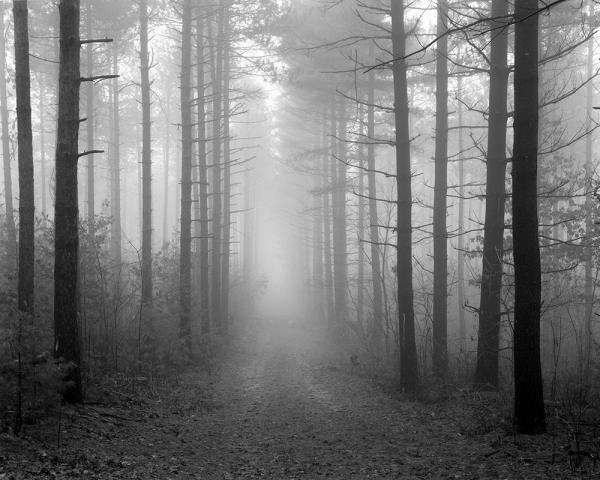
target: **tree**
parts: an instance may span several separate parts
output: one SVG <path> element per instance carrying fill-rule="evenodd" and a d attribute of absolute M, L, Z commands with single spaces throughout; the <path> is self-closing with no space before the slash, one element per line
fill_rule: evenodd
<path fill-rule="evenodd" d="M 509 70 L 507 63 L 508 33 L 508 26 L 502 24 L 502 20 L 493 20 L 505 18 L 508 14 L 508 4 L 503 0 L 492 0 L 490 27 L 492 29 L 490 46 L 489 105 L 485 212 L 481 290 L 479 317 L 479 329 L 475 378 L 475 384 L 488 385 L 494 388 L 498 387 L 498 358 L 501 312 L 501 303 L 505 203 L 506 153 L 507 94 Z"/>
<path fill-rule="evenodd" d="M 203 20 L 198 12 L 196 21 L 197 35 L 197 56 L 196 60 L 197 66 L 197 74 L 198 108 L 197 112 L 198 150 L 198 195 L 200 216 L 197 220 L 199 224 L 200 263 L 199 261 L 200 275 L 200 315 L 201 333 L 205 339 L 210 332 L 209 256 L 208 183 L 207 153 L 205 95 L 205 57 Z"/>
<path fill-rule="evenodd" d="M 19 252 L 18 285 L 18 303 L 19 311 L 30 316 L 33 315 L 34 301 L 34 228 L 35 218 L 33 157 L 30 90 L 29 45 L 28 18 L 28 7 L 27 0 L 14 0 L 13 7 L 15 30 L 15 63 L 17 106 L 18 144 L 19 186 Z"/>
<path fill-rule="evenodd" d="M 180 266 L 180 335 L 185 343 L 188 355 L 191 348 L 191 215 L 192 200 L 191 196 L 192 190 L 192 122 L 191 99 L 191 59 L 192 19 L 192 7 L 191 0 L 185 0 L 183 5 L 182 18 L 183 22 L 182 37 L 181 86 L 181 130 L 182 134 L 181 185 Z"/>
<path fill-rule="evenodd" d="M 223 83 L 222 87 L 223 103 L 223 177 L 223 205 L 222 209 L 223 217 L 222 231 L 221 282 L 220 313 L 223 331 L 227 329 L 229 318 L 230 258 L 231 236 L 231 149 L 230 124 L 231 118 L 230 94 L 231 68 L 230 62 L 231 56 L 231 22 L 229 1 L 224 1 L 222 5 L 222 14 L 223 34 L 221 38 L 223 54 Z"/>
<path fill-rule="evenodd" d="M 438 0 L 437 15 L 437 35 L 440 39 L 437 44 L 436 63 L 436 119 L 435 142 L 435 176 L 433 225 L 434 247 L 433 310 L 433 368 L 434 374 L 440 377 L 444 377 L 447 369 L 447 228 L 446 220 L 447 212 L 447 173 L 448 151 L 448 68 L 447 9 L 446 0 Z"/>
<path fill-rule="evenodd" d="M 111 166 L 110 170 L 111 176 L 111 216 L 112 220 L 111 237 L 111 254 L 116 267 L 121 271 L 122 255 L 122 237 L 121 214 L 121 171 L 120 148 L 120 102 L 119 81 L 117 77 L 119 71 L 118 64 L 118 48 L 115 42 L 113 46 L 112 58 L 114 79 L 113 77 L 111 84 L 112 100 L 112 124 L 111 141 L 112 145 L 111 154 Z"/>
<path fill-rule="evenodd" d="M 515 4 L 515 26 L 514 117 L 514 138 L 512 180 L 513 186 L 513 239 L 515 286 L 514 338 L 515 424 L 517 431 L 528 434 L 545 432 L 545 419 L 540 351 L 541 274 L 538 223 L 537 174 L 538 142 L 538 27 L 538 0 L 518 0 Z"/>
<path fill-rule="evenodd" d="M 87 189 L 87 216 L 89 233 L 91 238 L 94 238 L 95 197 L 95 173 L 94 154 L 90 152 L 87 156 L 87 181 L 86 185 Z M 85 91 L 86 105 L 86 137 L 87 151 L 92 152 L 94 144 L 95 117 L 94 112 L 94 86 L 93 82 L 87 82 Z M 86 50 L 86 60 L 87 76 L 91 78 L 94 74 L 93 51 L 93 43 L 88 43 Z M 85 12 L 86 14 L 86 34 L 88 39 L 92 39 L 92 0 L 87 0 Z"/>
<path fill-rule="evenodd" d="M 375 175 L 376 162 L 375 155 L 375 70 L 371 70 L 368 75 L 367 122 L 367 136 L 368 140 L 367 155 L 369 211 L 371 262 L 373 293 L 373 322 L 372 331 L 375 346 L 379 346 L 383 338 L 383 299 L 381 277 L 381 257 L 379 247 L 379 240 L 377 194 L 377 187 Z M 374 55 L 373 43 L 369 48 L 369 57 L 373 59 Z"/>
<path fill-rule="evenodd" d="M 146 335 L 151 335 L 151 323 L 153 296 L 152 273 L 152 193 L 151 118 L 150 82 L 149 75 L 150 70 L 148 46 L 148 0 L 140 0 L 140 61 L 142 108 L 142 211 L 142 246 L 141 273 L 142 285 L 141 290 L 142 316 L 147 325 Z"/>
<path fill-rule="evenodd" d="M 213 136 L 212 217 L 212 250 L 211 273 L 211 304 L 212 320 L 219 330 L 223 330 L 223 320 L 221 314 L 221 279 L 222 217 L 221 160 L 222 124 L 223 94 L 222 86 L 223 74 L 223 50 L 225 14 L 225 0 L 220 0 L 218 11 L 218 26 L 217 41 L 214 48 L 215 52 L 212 56 L 213 74 L 212 82 L 213 98 Z"/>
<path fill-rule="evenodd" d="M 4 180 L 4 197 L 6 217 L 6 225 L 8 241 L 8 257 L 12 256 L 16 251 L 16 229 L 14 219 L 14 214 L 12 184 L 9 126 L 9 117 L 6 75 L 2 74 L 0 77 L 0 115 L 2 139 L 3 168 Z M 0 35 L 0 71 L 6 72 L 6 55 L 5 28 L 2 28 Z M 5 4 L 3 0 L 2 9 L 2 18 L 4 15 Z"/>
<path fill-rule="evenodd" d="M 407 84 L 406 45 L 405 47 L 406 36 L 404 22 L 404 0 L 392 0 L 391 7 L 393 55 L 394 107 L 396 149 L 397 217 L 397 276 L 398 320 L 401 355 L 401 379 L 403 387 L 409 391 L 417 390 L 419 380 L 418 372 L 413 297 L 412 274 L 412 197 L 409 124 L 409 113 Z"/>
<path fill-rule="evenodd" d="M 80 68 L 80 0 L 61 0 L 59 5 L 60 25 L 60 51 L 58 117 L 56 157 L 55 242 L 54 297 L 54 330 L 55 334 L 54 351 L 55 358 L 66 363 L 66 369 L 64 377 L 65 383 L 63 394 L 64 400 L 70 403 L 81 403 L 83 399 L 80 366 L 80 340 L 77 313 L 77 292 L 79 235 L 78 226 L 78 184 L 77 180 L 78 158 Z"/>
<path fill-rule="evenodd" d="M 346 321 L 347 309 L 346 299 L 347 295 L 347 243 L 346 220 L 346 197 L 347 181 L 346 177 L 347 149 L 346 133 L 347 127 L 346 109 L 345 100 L 341 96 L 339 104 L 339 109 L 336 113 L 334 101 L 332 114 L 338 118 L 337 129 L 334 133 L 334 138 L 339 138 L 337 158 L 334 154 L 332 168 L 334 172 L 333 199 L 332 207 L 333 211 L 333 260 L 335 319 L 338 328 Z"/>

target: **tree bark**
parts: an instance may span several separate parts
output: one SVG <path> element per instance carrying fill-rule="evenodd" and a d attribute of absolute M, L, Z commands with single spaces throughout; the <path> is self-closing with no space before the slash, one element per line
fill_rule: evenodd
<path fill-rule="evenodd" d="M 83 397 L 80 368 L 80 339 L 77 313 L 78 255 L 79 242 L 78 219 L 78 184 L 77 180 L 78 158 L 80 67 L 80 0 L 61 0 L 59 5 L 60 23 L 60 56 L 59 79 L 58 120 L 56 156 L 55 240 L 54 299 L 54 323 L 55 333 L 54 352 L 55 358 L 67 364 L 67 369 L 64 376 L 65 384 L 63 391 L 63 399 L 70 403 L 82 403 Z"/>
<path fill-rule="evenodd" d="M 223 330 L 227 330 L 229 319 L 229 293 L 231 233 L 231 148 L 230 125 L 230 74 L 231 40 L 230 9 L 228 0 L 222 0 L 223 16 L 223 35 L 222 39 L 223 57 L 223 170 L 223 219 L 222 234 L 221 299 L 220 312 Z"/>
<path fill-rule="evenodd" d="M 378 227 L 379 221 L 378 217 L 377 194 L 377 187 L 375 173 L 376 166 L 375 151 L 375 71 L 371 70 L 369 74 L 368 84 L 367 133 L 369 141 L 367 150 L 368 183 L 369 203 L 370 241 L 372 279 L 373 291 L 373 315 L 372 334 L 374 346 L 377 352 L 381 346 L 384 339 L 384 331 L 383 324 L 384 320 L 383 307 L 382 279 L 380 262 L 381 262 L 379 231 Z M 374 58 L 374 48 L 372 44 L 369 48 L 369 58 Z"/>
<path fill-rule="evenodd" d="M 95 235 L 94 228 L 95 204 L 95 174 L 94 155 L 90 153 L 87 157 L 87 207 L 88 233 L 93 241 Z M 88 152 L 93 150 L 94 140 L 94 82 L 86 82 L 86 140 Z M 86 34 L 88 39 L 92 39 L 92 0 L 87 0 L 86 5 Z M 93 43 L 88 43 L 86 49 L 86 60 L 87 76 L 91 78 L 94 74 L 93 69 Z"/>
<path fill-rule="evenodd" d="M 540 351 L 541 274 L 538 225 L 537 172 L 538 140 L 538 17 L 535 13 L 538 7 L 538 0 L 517 0 L 515 4 L 515 45 L 514 98 L 515 109 L 514 120 L 514 139 L 512 176 L 513 184 L 513 240 L 515 283 L 514 344 L 515 408 L 515 425 L 518 432 L 529 434 L 545 432 L 545 419 Z"/>
<path fill-rule="evenodd" d="M 358 177 L 359 182 L 358 189 L 359 193 L 358 200 L 358 233 L 357 238 L 358 260 L 357 293 L 357 320 L 360 326 L 363 324 L 364 309 L 365 265 L 365 252 L 363 246 L 363 241 L 365 237 L 365 211 L 366 207 L 365 196 L 365 158 L 364 145 L 362 142 L 358 147 Z M 364 129 L 364 114 L 363 105 L 359 106 L 359 126 L 361 137 L 364 137 L 365 132 Z"/>
<path fill-rule="evenodd" d="M 347 243 L 346 220 L 346 191 L 347 187 L 346 170 L 347 154 L 346 133 L 347 123 L 345 101 L 342 97 L 338 111 L 339 119 L 337 132 L 333 131 L 338 140 L 338 158 L 333 159 L 333 168 L 337 170 L 334 186 L 333 221 L 333 252 L 334 276 L 335 319 L 338 327 L 346 321 L 347 311 L 346 297 L 347 293 Z"/>
<path fill-rule="evenodd" d="M 29 316 L 33 316 L 34 306 L 34 227 L 35 223 L 34 178 L 30 93 L 31 87 L 29 51 L 28 8 L 27 0 L 13 0 L 15 55 L 15 73 L 17 112 L 19 184 L 19 208 L 18 307 L 20 312 Z"/>
<path fill-rule="evenodd" d="M 204 36 L 203 21 L 198 14 L 197 19 L 197 67 L 198 101 L 197 119 L 198 127 L 198 151 L 199 205 L 200 215 L 199 220 L 200 226 L 199 230 L 200 258 L 200 302 L 199 306 L 200 314 L 201 334 L 205 339 L 210 333 L 209 257 L 208 184 L 207 151 L 205 97 L 205 89 L 204 85 L 205 79 L 204 64 L 205 60 L 204 49 Z"/>
<path fill-rule="evenodd" d="M 3 169 L 4 179 L 4 197 L 6 217 L 7 245 L 7 257 L 12 259 L 16 253 L 17 243 L 16 228 L 14 218 L 14 210 L 12 184 L 12 178 L 10 148 L 9 119 L 8 103 L 6 79 L 6 74 L 0 75 L 0 116 L 2 136 Z M 0 72 L 6 72 L 6 54 L 5 29 L 3 26 L 0 36 Z M 6 7 L 3 1 L 2 10 L 2 15 Z"/>
<path fill-rule="evenodd" d="M 464 355 L 466 352 L 466 329 L 465 306 L 466 301 L 465 292 L 465 190 L 465 169 L 464 158 L 463 105 L 459 101 L 458 106 L 458 167 L 459 186 L 458 219 L 457 263 L 457 286 L 458 308 L 459 336 L 459 343 L 460 353 Z M 457 79 L 457 97 L 462 100 L 462 79 L 459 75 Z"/>
<path fill-rule="evenodd" d="M 221 311 L 221 281 L 222 213 L 221 166 L 222 118 L 223 97 L 222 93 L 223 67 L 223 50 L 225 13 L 223 6 L 223 0 L 221 0 L 219 5 L 217 41 L 215 46 L 214 79 L 212 83 L 213 95 L 213 138 L 212 219 L 212 241 L 211 282 L 211 302 L 212 320 L 219 330 L 223 330 Z"/>
<path fill-rule="evenodd" d="M 170 160 L 171 147 L 170 143 L 171 139 L 170 130 L 170 117 L 171 93 L 169 88 L 166 94 L 166 115 L 164 129 L 165 141 L 164 154 L 163 187 L 163 195 L 162 228 L 163 233 L 162 240 L 163 249 L 168 248 L 169 238 L 168 226 L 169 208 L 169 182 Z"/>
<path fill-rule="evenodd" d="M 43 81 L 39 81 L 39 87 L 40 91 L 39 96 L 40 133 L 40 173 L 41 179 L 40 183 L 41 189 L 40 193 L 41 199 L 41 212 L 43 216 L 43 222 L 45 222 L 45 216 L 47 213 L 47 185 L 46 162 L 46 152 L 45 109 L 44 104 L 45 88 L 45 84 Z"/>
<path fill-rule="evenodd" d="M 183 24 L 182 37 L 181 86 L 180 92 L 181 110 L 182 152 L 181 167 L 181 212 L 180 235 L 180 299 L 180 337 L 185 343 L 188 356 L 191 352 L 191 250 L 192 166 L 192 122 L 191 99 L 191 54 L 192 22 L 192 7 L 191 0 L 184 0 L 182 16 Z"/>
<path fill-rule="evenodd" d="M 507 93 L 509 69 L 507 63 L 508 27 L 502 27 L 502 20 L 496 21 L 491 20 L 490 28 L 494 29 L 491 35 L 489 105 L 485 214 L 481 292 L 479 316 L 479 327 L 475 383 L 484 386 L 498 387 L 498 357 L 501 316 L 501 300 L 503 265 L 503 252 L 505 205 L 506 151 Z M 492 18 L 505 18 L 508 13 L 508 4 L 503 0 L 492 0 Z"/>
<path fill-rule="evenodd" d="M 121 271 L 122 255 L 122 237 L 121 214 L 121 182 L 120 149 L 120 100 L 119 83 L 118 78 L 114 78 L 111 83 L 113 105 L 112 106 L 112 147 L 111 182 L 111 215 L 112 219 L 111 232 L 111 254 L 114 263 L 119 272 Z M 116 43 L 113 46 L 113 53 L 112 57 L 113 67 L 113 74 L 118 75 L 118 47 Z"/>
<path fill-rule="evenodd" d="M 148 39 L 148 0 L 140 0 L 140 42 L 142 117 L 142 226 L 142 294 L 143 317 L 146 327 L 143 335 L 152 335 L 152 311 L 153 293 L 152 270 L 152 190 L 151 177 L 152 173 L 151 144 L 151 106 L 150 93 Z"/>
<path fill-rule="evenodd" d="M 587 114 L 586 129 L 587 133 L 585 143 L 585 168 L 587 187 L 585 206 L 586 224 L 586 244 L 584 250 L 584 292 L 585 346 L 583 365 L 583 378 L 590 379 L 590 373 L 592 358 L 593 330 L 594 285 L 593 270 L 593 249 L 592 245 L 594 233 L 593 210 L 593 199 L 591 193 L 591 188 L 594 169 L 593 160 L 592 117 L 594 94 L 594 87 L 591 81 L 587 84 L 586 95 L 586 110 Z M 594 75 L 594 39 L 590 38 L 588 42 L 587 63 L 587 78 L 591 79 Z M 593 9 L 593 2 L 589 7 Z"/>
<path fill-rule="evenodd" d="M 334 319 L 335 313 L 333 284 L 331 236 L 331 227 L 332 211 L 331 207 L 333 179 L 331 173 L 331 160 L 330 155 L 334 154 L 330 151 L 326 151 L 323 158 L 324 169 L 323 184 L 324 193 L 323 198 L 323 211 L 324 247 L 324 261 L 325 275 L 324 273 L 325 284 L 324 288 L 325 292 L 325 298 L 327 303 L 326 314 L 327 325 L 331 325 Z M 332 115 L 332 130 L 335 131 L 335 119 Z M 324 139 L 324 145 L 328 141 Z"/>
<path fill-rule="evenodd" d="M 435 175 L 433 224 L 434 246 L 433 311 L 433 374 L 444 379 L 447 372 L 447 235 L 447 194 L 448 130 L 448 43 L 446 34 L 447 28 L 447 5 L 445 0 L 438 0 L 437 15 L 437 35 L 440 39 L 437 44 L 436 61 L 436 121 L 435 144 Z"/>
<path fill-rule="evenodd" d="M 418 388 L 419 379 L 415 333 L 412 276 L 412 197 L 409 124 L 409 111 L 407 85 L 407 67 L 405 59 L 406 39 L 404 20 L 404 0 L 392 0 L 392 25 L 394 96 L 395 104 L 395 127 L 397 180 L 397 276 L 398 320 L 401 355 L 401 382 L 406 391 L 414 391 Z"/>
<path fill-rule="evenodd" d="M 313 196 L 313 233 L 312 244 L 313 276 L 312 281 L 314 305 L 314 309 L 318 322 L 322 323 L 324 315 L 323 308 L 323 289 L 324 285 L 323 276 L 323 217 L 321 195 L 317 192 L 321 189 L 322 181 L 322 166 L 318 155 L 314 161 L 314 167 L 316 174 L 314 180 L 314 188 L 316 192 Z M 324 150 L 326 146 L 322 143 L 322 138 L 319 138 L 319 145 L 320 149 Z"/>

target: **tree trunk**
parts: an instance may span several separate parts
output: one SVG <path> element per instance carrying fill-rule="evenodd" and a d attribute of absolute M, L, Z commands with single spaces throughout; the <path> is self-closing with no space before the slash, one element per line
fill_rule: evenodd
<path fill-rule="evenodd" d="M 446 34 L 447 28 L 447 7 L 446 0 L 438 0 L 437 17 L 437 35 L 440 39 L 437 44 L 436 61 L 436 121 L 435 144 L 435 175 L 433 224 L 434 246 L 433 313 L 433 374 L 444 379 L 447 372 L 447 239 L 447 194 L 448 130 L 448 43 Z"/>
<path fill-rule="evenodd" d="M 61 0 L 59 5 L 60 21 L 60 56 L 59 79 L 58 120 L 56 155 L 55 239 L 54 300 L 54 321 L 55 335 L 54 350 L 55 358 L 70 364 L 64 376 L 65 384 L 63 391 L 63 399 L 70 403 L 82 403 L 83 397 L 80 368 L 80 339 L 77 312 L 78 254 L 79 243 L 78 218 L 78 184 L 77 180 L 79 120 L 80 62 L 80 0 Z"/>
<path fill-rule="evenodd" d="M 341 326 L 346 321 L 347 311 L 346 299 L 347 293 L 347 256 L 346 211 L 346 190 L 347 186 L 346 171 L 347 152 L 346 135 L 347 122 L 345 105 L 342 97 L 340 101 L 338 129 L 334 133 L 338 139 L 338 158 L 333 158 L 333 168 L 337 170 L 336 175 L 336 180 L 333 186 L 334 190 L 333 217 L 333 244 L 334 278 L 335 318 L 337 326 Z"/>
<path fill-rule="evenodd" d="M 509 70 L 507 64 L 508 29 L 500 27 L 505 20 L 490 21 L 490 28 L 495 29 L 491 35 L 489 105 L 485 216 L 484 231 L 482 276 L 479 318 L 479 327 L 475 384 L 498 387 L 498 356 L 501 315 L 501 300 L 503 265 L 504 214 L 505 206 L 507 91 Z M 508 4 L 503 0 L 492 0 L 492 18 L 504 19 L 508 14 Z"/>
<path fill-rule="evenodd" d="M 538 31 L 537 0 L 517 0 L 515 4 L 515 24 L 514 119 L 513 178 L 513 235 L 515 287 L 514 340 L 515 414 L 515 425 L 518 432 L 529 434 L 545 432 L 545 419 L 540 351 L 541 272 L 538 227 L 537 171 L 538 137 Z"/>
<path fill-rule="evenodd" d="M 2 137 L 2 143 L 5 203 L 7 240 L 7 255 L 11 260 L 16 253 L 17 244 L 16 231 L 14 217 L 14 211 L 12 185 L 11 158 L 10 151 L 9 116 L 6 80 L 6 75 L 3 73 L 0 77 L 0 110 Z M 0 71 L 6 73 L 6 56 L 5 29 L 3 26 L 0 36 Z M 6 7 L 3 1 L 2 10 L 2 15 Z"/>
<path fill-rule="evenodd" d="M 333 287 L 331 236 L 331 227 L 332 211 L 331 207 L 333 179 L 330 173 L 331 159 L 330 157 L 333 153 L 327 150 L 323 158 L 324 169 L 323 184 L 324 195 L 323 193 L 323 213 L 324 245 L 324 252 L 325 284 L 324 288 L 325 292 L 325 298 L 327 303 L 326 314 L 327 324 L 331 325 L 335 315 L 335 311 Z M 335 119 L 332 117 L 332 130 L 335 130 Z M 324 144 L 327 143 L 325 139 Z"/>
<path fill-rule="evenodd" d="M 93 242 L 95 233 L 94 228 L 95 204 L 95 186 L 94 155 L 90 153 L 87 157 L 87 206 L 88 232 Z M 87 82 L 86 87 L 86 139 L 88 152 L 93 150 L 94 140 L 94 82 Z M 92 39 L 92 0 L 87 0 L 86 5 L 86 34 L 88 39 Z M 94 74 L 93 69 L 93 43 L 88 43 L 86 50 L 86 60 L 87 76 L 91 78 Z"/>
<path fill-rule="evenodd" d="M 404 0 L 392 0 L 392 25 L 394 93 L 395 107 L 395 127 L 397 180 L 397 277 L 398 319 L 401 356 L 401 381 L 404 388 L 409 391 L 416 391 L 419 379 L 415 333 L 412 276 L 412 205 L 408 94 L 407 89 L 407 67 L 405 59 L 406 39 L 404 23 Z"/>
<path fill-rule="evenodd" d="M 458 179 L 459 189 L 458 222 L 457 261 L 457 286 L 458 308 L 459 336 L 459 343 L 460 353 L 464 355 L 466 352 L 466 329 L 465 306 L 466 301 L 465 292 L 465 187 L 465 172 L 464 157 L 463 106 L 461 102 L 458 102 L 458 163 Z M 457 97 L 462 100 L 462 79 L 459 75 L 457 79 Z"/>
<path fill-rule="evenodd" d="M 112 154 L 111 177 L 111 215 L 112 219 L 111 232 L 111 254 L 114 263 L 119 272 L 121 271 L 122 255 L 122 238 L 121 215 L 121 187 L 120 144 L 120 101 L 119 82 L 118 78 L 114 78 L 111 83 L 113 104 L 112 107 Z M 113 46 L 113 74 L 118 76 L 118 48 L 116 42 Z"/>
<path fill-rule="evenodd" d="M 191 0 L 184 0 L 182 16 L 183 23 L 182 36 L 181 91 L 181 121 L 182 143 L 181 178 L 181 212 L 180 237 L 180 337 L 186 343 L 187 353 L 191 353 L 191 232 L 192 148 L 192 123 L 191 100 L 191 53 L 192 7 Z"/>
<path fill-rule="evenodd" d="M 222 0 L 223 16 L 223 35 L 222 39 L 223 57 L 223 169 L 223 218 L 221 282 L 221 303 L 220 312 L 223 330 L 227 330 L 229 319 L 229 293 L 231 233 L 231 149 L 230 126 L 230 74 L 231 30 L 229 4 L 228 0 Z"/>
<path fill-rule="evenodd" d="M 323 289 L 324 285 L 323 278 L 323 220 L 321 196 L 319 192 L 322 182 L 322 169 L 320 163 L 320 158 L 317 156 L 314 161 L 314 168 L 316 173 L 314 179 L 314 189 L 316 193 L 313 196 L 313 234 L 312 243 L 313 277 L 312 285 L 313 287 L 312 296 L 314 300 L 314 309 L 316 316 L 316 320 L 321 324 L 324 316 L 323 311 Z M 325 150 L 325 144 L 319 143 L 320 150 Z"/>
<path fill-rule="evenodd" d="M 163 200 L 162 223 L 163 236 L 162 237 L 162 243 L 163 249 L 167 248 L 169 241 L 168 221 L 169 213 L 169 182 L 170 160 L 170 142 L 171 138 L 170 131 L 170 107 L 171 101 L 170 97 L 171 93 L 167 90 L 166 97 L 166 114 L 164 130 L 165 140 L 164 157 L 163 186 Z"/>
<path fill-rule="evenodd" d="M 33 154 L 31 116 L 29 45 L 28 16 L 28 7 L 27 0 L 13 0 L 15 55 L 15 73 L 18 135 L 19 196 L 19 208 L 18 307 L 20 312 L 29 316 L 33 316 L 34 302 L 34 241 L 35 207 Z"/>
<path fill-rule="evenodd" d="M 373 321 L 372 330 L 373 344 L 376 351 L 378 352 L 384 338 L 383 323 L 384 319 L 383 312 L 383 299 L 381 273 L 381 268 L 380 264 L 381 258 L 379 244 L 380 243 L 378 226 L 379 222 L 378 216 L 376 175 L 375 170 L 376 166 L 375 155 L 375 110 L 374 106 L 375 100 L 375 70 L 369 71 L 367 125 L 367 133 L 369 141 L 367 153 L 369 207 L 371 266 L 372 274 L 373 296 Z M 369 49 L 369 58 L 374 58 L 374 49 L 372 44 Z"/>
<path fill-rule="evenodd" d="M 221 236 L 222 225 L 221 170 L 222 114 L 223 97 L 222 92 L 223 68 L 223 49 L 225 16 L 223 0 L 221 0 L 219 8 L 217 41 L 215 47 L 216 52 L 214 66 L 214 79 L 212 83 L 213 95 L 213 164 L 212 207 L 212 220 L 213 228 L 212 232 L 211 293 L 211 300 L 212 320 L 219 330 L 223 330 L 221 311 L 221 249 L 222 245 Z"/>
<path fill-rule="evenodd" d="M 197 119 L 198 127 L 198 151 L 199 205 L 200 215 L 199 219 L 200 269 L 200 316 L 201 333 L 204 339 L 210 334 L 209 255 L 208 189 L 207 149 L 206 128 L 205 95 L 205 81 L 204 64 L 205 60 L 204 49 L 204 38 L 203 21 L 198 14 L 197 23 L 197 67 L 198 101 Z"/>
<path fill-rule="evenodd" d="M 149 70 L 148 33 L 148 7 L 147 0 L 140 0 L 140 50 L 141 72 L 142 118 L 142 228 L 142 292 L 143 319 L 146 325 L 144 335 L 152 335 L 152 298 L 153 294 L 152 277 L 152 204 L 151 181 L 152 170 L 151 163 L 151 109 Z"/>
<path fill-rule="evenodd" d="M 357 294 L 357 320 L 360 326 L 363 324 L 364 309 L 364 290 L 365 252 L 363 246 L 363 241 L 365 237 L 365 165 L 364 144 L 360 143 L 358 147 L 358 170 L 359 182 L 358 189 L 359 193 L 358 200 L 358 233 L 357 237 L 358 261 Z M 360 134 L 363 138 L 365 133 L 364 128 L 365 127 L 363 105 L 361 104 L 359 108 L 359 116 Z"/>
<path fill-rule="evenodd" d="M 587 133 L 585 143 L 585 167 L 587 186 L 585 205 L 586 225 L 586 244 L 584 250 L 584 282 L 585 308 L 584 312 L 585 330 L 585 348 L 583 362 L 583 378 L 590 379 L 591 358 L 593 337 L 593 316 L 594 298 L 593 255 L 592 245 L 594 232 L 593 210 L 592 181 L 594 169 L 593 160 L 592 127 L 592 116 L 594 96 L 594 87 L 591 81 L 587 84 L 586 99 L 586 109 L 587 115 L 586 129 Z M 594 39 L 590 37 L 588 41 L 587 64 L 587 78 L 591 79 L 594 75 Z M 593 2 L 589 7 L 593 9 Z"/>
<path fill-rule="evenodd" d="M 45 112 L 44 102 L 45 90 L 45 84 L 43 81 L 39 81 L 39 104 L 40 126 L 40 177 L 41 175 L 40 183 L 41 189 L 40 193 L 41 199 L 41 212 L 43 216 L 43 222 L 45 222 L 45 216 L 47 213 L 47 185 L 46 162 Z"/>

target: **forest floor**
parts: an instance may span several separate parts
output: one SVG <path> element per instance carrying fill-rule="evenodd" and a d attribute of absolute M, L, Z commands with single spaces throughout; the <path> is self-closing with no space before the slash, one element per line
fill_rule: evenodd
<path fill-rule="evenodd" d="M 526 479 L 599 478 L 600 472 L 587 456 L 572 458 L 567 433 L 532 437 L 509 435 L 497 410 L 507 411 L 500 399 L 461 392 L 436 401 L 409 401 L 368 379 L 358 367 L 332 362 L 323 342 L 308 329 L 274 324 L 266 328 L 249 330 L 225 347 L 212 373 L 194 369 L 179 376 L 177 383 L 146 392 L 146 399 L 140 393 L 122 392 L 110 401 L 62 411 L 60 422 L 60 439 L 57 418 L 28 428 L 22 438 L 0 435 L 0 479 L 281 479 Z M 582 459 L 582 470 L 574 467 Z"/>

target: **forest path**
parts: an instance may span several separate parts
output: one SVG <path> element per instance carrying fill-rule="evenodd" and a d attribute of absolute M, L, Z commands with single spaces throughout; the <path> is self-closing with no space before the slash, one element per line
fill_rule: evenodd
<path fill-rule="evenodd" d="M 274 322 L 262 322 L 261 328 L 250 328 L 234 338 L 220 357 L 218 371 L 209 376 L 200 369 L 183 374 L 176 390 L 147 402 L 85 407 L 63 414 L 60 448 L 56 448 L 56 429 L 49 429 L 46 442 L 16 439 L 0 435 L 0 479 L 211 479 L 365 479 L 519 479 L 570 478 L 565 453 L 552 456 L 551 438 L 521 439 L 516 443 L 499 430 L 477 431 L 484 424 L 498 425 L 498 418 L 491 409 L 476 409 L 458 396 L 455 402 L 420 403 L 393 398 L 376 385 L 353 372 L 335 367 L 320 331 Z"/>
<path fill-rule="evenodd" d="M 304 329 L 274 323 L 253 337 L 247 337 L 243 346 L 225 367 L 217 391 L 224 407 L 187 433 L 190 441 L 199 445 L 198 456 L 207 459 L 204 478 L 269 478 L 273 479 L 320 478 L 358 479 L 385 478 L 448 478 L 448 467 L 457 467 L 453 452 L 456 447 L 462 448 L 459 435 L 450 432 L 447 424 L 442 428 L 436 428 L 434 414 L 424 419 L 413 405 L 392 400 L 381 391 L 356 377 L 328 367 L 323 352 L 324 344 Z"/>

